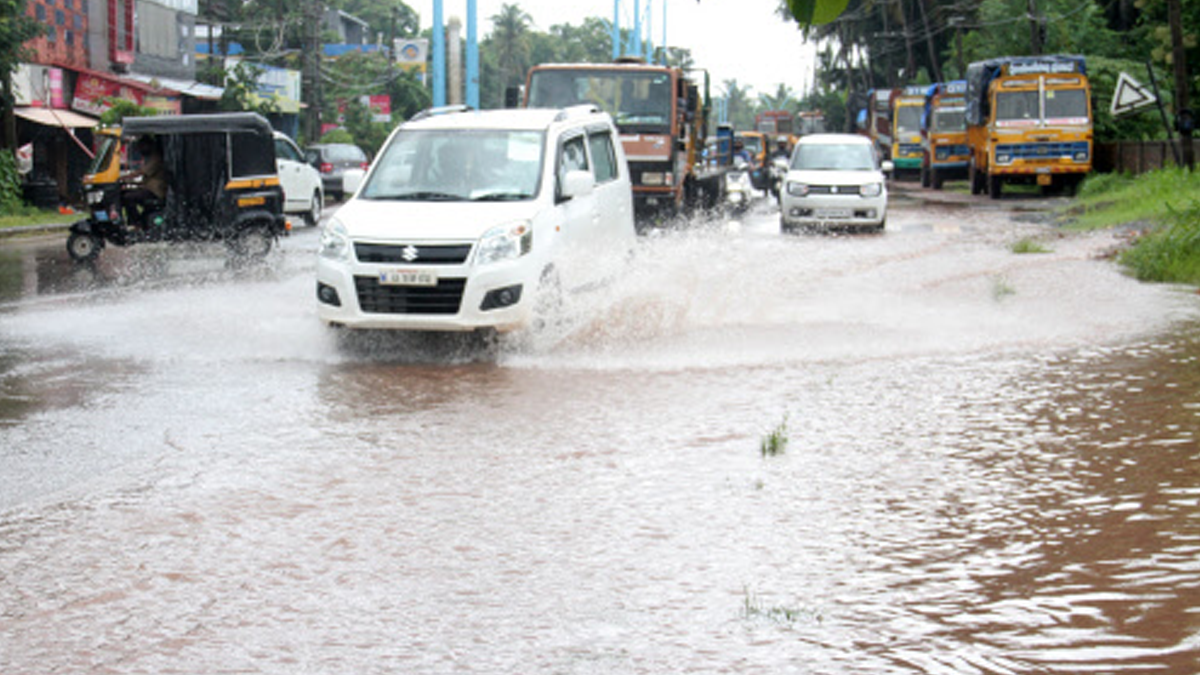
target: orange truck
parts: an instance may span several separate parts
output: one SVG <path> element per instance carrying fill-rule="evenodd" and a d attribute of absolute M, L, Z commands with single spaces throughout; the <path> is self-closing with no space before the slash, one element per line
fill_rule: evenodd
<path fill-rule="evenodd" d="M 693 206 L 714 207 L 723 201 L 725 166 L 704 161 L 708 117 L 711 107 L 706 74 L 703 88 L 682 68 L 649 64 L 639 59 L 622 58 L 612 63 L 543 64 L 531 68 L 527 76 L 525 106 L 559 108 L 583 104 L 594 104 L 611 115 L 619 131 L 630 170 L 635 208 L 639 215 L 672 214 Z"/>
<path fill-rule="evenodd" d="M 901 90 L 900 94 L 892 98 L 891 121 L 891 144 L 889 155 L 893 162 L 896 177 L 906 173 L 914 176 L 919 174 L 922 164 L 922 139 L 921 120 L 924 115 L 928 86 L 920 85 L 911 85 Z"/>
<path fill-rule="evenodd" d="M 964 79 L 934 84 L 929 87 L 924 117 L 922 121 L 923 143 L 923 153 L 921 171 L 922 186 L 941 190 L 946 179 L 966 179 L 971 153 L 967 141 L 965 114 L 966 110 L 966 83 Z"/>
<path fill-rule="evenodd" d="M 1046 191 L 1065 189 L 1072 192 L 1093 168 L 1093 115 L 1085 58 L 1073 54 L 1023 57 L 1006 57 L 971 63 L 967 70 L 966 118 L 968 143 L 971 149 L 968 171 L 972 194 L 988 193 L 992 199 L 1000 198 L 1004 183 L 1036 184 Z"/>

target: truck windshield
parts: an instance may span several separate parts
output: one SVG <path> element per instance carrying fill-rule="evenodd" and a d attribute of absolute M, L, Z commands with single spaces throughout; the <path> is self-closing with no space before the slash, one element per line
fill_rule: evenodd
<path fill-rule="evenodd" d="M 966 130 L 965 109 L 960 108 L 958 109 L 938 110 L 934 112 L 933 119 L 932 130 L 940 132 L 961 132 Z"/>
<path fill-rule="evenodd" d="M 533 73 L 530 84 L 529 106 L 557 108 L 590 103 L 595 104 L 611 115 L 619 128 L 625 130 L 636 129 L 645 132 L 669 132 L 672 119 L 672 89 L 671 78 L 667 72 L 630 72 L 618 70 L 581 69 L 577 70 L 540 70 Z"/>
<path fill-rule="evenodd" d="M 896 112 L 896 132 L 899 134 L 916 134 L 920 133 L 921 125 L 922 106 L 905 105 L 898 108 Z"/>
<path fill-rule="evenodd" d="M 1018 124 L 1026 123 L 1034 125 L 1040 118 L 1038 90 L 1020 90 L 1018 91 L 1002 91 L 996 94 L 996 121 L 1001 123 Z"/>
<path fill-rule="evenodd" d="M 1048 122 L 1070 122 L 1087 123 L 1088 117 L 1087 92 L 1082 89 L 1048 89 L 1045 93 L 1045 117 Z"/>
<path fill-rule="evenodd" d="M 517 201 L 531 199 L 537 195 L 541 173 L 544 133 L 535 131 L 481 130 L 446 129 L 402 131 L 396 134 L 377 159 L 376 164 L 360 194 L 360 198 L 371 200 L 439 201 Z"/>

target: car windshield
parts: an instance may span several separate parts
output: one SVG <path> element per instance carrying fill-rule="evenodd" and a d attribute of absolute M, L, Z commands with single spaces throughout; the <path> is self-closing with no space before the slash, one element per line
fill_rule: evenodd
<path fill-rule="evenodd" d="M 800 144 L 793 155 L 791 168 L 797 170 L 875 170 L 875 164 L 872 148 L 865 144 L 820 144 Z"/>
<path fill-rule="evenodd" d="M 448 130 L 403 130 L 397 133 L 376 161 L 376 165 L 358 197 L 370 200 L 457 201 L 510 201 L 531 199 L 537 196 L 542 168 L 544 133 L 537 131 L 478 130 L 452 129 Z"/>
<path fill-rule="evenodd" d="M 362 150 L 353 145 L 330 145 L 325 150 L 325 156 L 327 160 L 331 162 L 360 162 L 365 161 L 366 157 Z"/>

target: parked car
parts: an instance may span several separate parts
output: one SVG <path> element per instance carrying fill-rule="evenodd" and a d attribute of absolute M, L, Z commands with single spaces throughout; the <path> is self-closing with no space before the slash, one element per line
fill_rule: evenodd
<path fill-rule="evenodd" d="M 285 195 L 284 208 L 285 213 L 301 215 L 307 225 L 314 226 L 320 222 L 324 200 L 324 190 L 320 176 L 316 170 L 305 161 L 303 154 L 293 140 L 277 130 L 274 134 L 274 141 L 278 175 Z"/>
<path fill-rule="evenodd" d="M 636 243 L 630 178 L 619 135 L 609 115 L 588 104 L 564 109 L 516 109 L 471 111 L 461 106 L 425 111 L 394 130 L 370 168 L 361 189 L 328 220 L 322 232 L 317 265 L 318 316 L 327 324 L 352 328 L 447 331 L 514 330 L 551 315 L 570 294 L 616 276 Z"/>
<path fill-rule="evenodd" d="M 885 173 L 893 170 L 890 160 L 881 163 L 871 139 L 857 134 L 811 134 L 800 139 L 792 153 L 781 196 L 781 229 L 786 233 L 801 228 L 851 228 L 881 231 L 885 228 L 887 211 L 887 189 Z"/>
<path fill-rule="evenodd" d="M 335 201 L 342 201 L 346 194 L 353 194 L 357 187 L 357 183 L 347 186 L 345 178 L 348 171 L 360 170 L 365 171 L 369 165 L 369 159 L 366 153 L 356 145 L 347 143 L 310 144 L 305 151 L 305 159 L 320 173 L 326 195 Z"/>

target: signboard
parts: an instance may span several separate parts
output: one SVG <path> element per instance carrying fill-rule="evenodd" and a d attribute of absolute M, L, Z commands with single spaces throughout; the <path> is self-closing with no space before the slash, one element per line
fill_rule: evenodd
<path fill-rule="evenodd" d="M 1110 108 L 1110 113 L 1115 117 L 1133 113 L 1141 109 L 1155 104 L 1157 99 L 1150 90 L 1135 80 L 1125 72 L 1121 72 L 1116 85 L 1112 102 Z"/>
<path fill-rule="evenodd" d="M 428 51 L 428 39 L 396 39 L 393 46 L 397 65 L 410 69 L 416 68 L 424 73 Z"/>
<path fill-rule="evenodd" d="M 140 105 L 144 105 L 144 92 L 140 89 L 112 80 L 94 75 L 80 73 L 77 79 L 76 87 L 72 104 L 72 108 L 98 117 L 111 107 L 106 98 L 127 100 Z"/>

